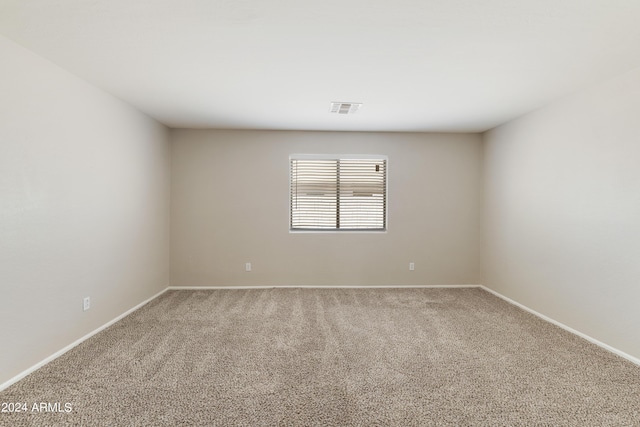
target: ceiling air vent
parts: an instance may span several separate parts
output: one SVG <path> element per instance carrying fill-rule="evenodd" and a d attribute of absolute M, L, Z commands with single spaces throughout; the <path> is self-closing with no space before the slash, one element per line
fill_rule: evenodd
<path fill-rule="evenodd" d="M 361 107 L 363 103 L 356 103 L 336 102 L 332 102 L 330 112 L 340 114 L 353 114 L 357 112 Z"/>

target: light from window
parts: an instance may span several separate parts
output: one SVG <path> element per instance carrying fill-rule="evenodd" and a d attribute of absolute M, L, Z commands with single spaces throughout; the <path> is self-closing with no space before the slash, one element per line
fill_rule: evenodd
<path fill-rule="evenodd" d="M 297 155 L 290 158 L 290 230 L 334 231 L 386 231 L 386 195 L 387 181 L 386 177 L 387 161 L 385 157 L 360 156 L 337 157 L 314 155 Z"/>

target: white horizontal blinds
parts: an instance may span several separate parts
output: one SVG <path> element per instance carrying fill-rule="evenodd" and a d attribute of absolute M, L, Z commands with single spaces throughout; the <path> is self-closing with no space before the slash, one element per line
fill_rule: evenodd
<path fill-rule="evenodd" d="M 297 159 L 291 160 L 291 229 L 326 230 L 384 230 L 386 226 L 386 159 Z"/>
<path fill-rule="evenodd" d="M 291 159 L 291 229 L 337 229 L 337 195 L 338 187 L 337 182 L 338 160 L 321 160 Z"/>
<path fill-rule="evenodd" d="M 339 197 L 339 213 L 340 229 L 354 229 L 383 230 L 385 226 L 386 202 L 386 161 L 378 159 L 341 159 L 339 163 L 339 186 L 340 190 Z"/>

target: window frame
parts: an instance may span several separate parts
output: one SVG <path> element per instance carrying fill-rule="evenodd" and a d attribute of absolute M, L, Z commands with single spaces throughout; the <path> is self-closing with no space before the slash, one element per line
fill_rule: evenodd
<path fill-rule="evenodd" d="M 389 204 L 389 160 L 387 155 L 365 154 L 311 154 L 305 153 L 303 154 L 290 154 L 288 161 L 288 180 L 289 184 L 288 203 L 288 212 L 289 210 L 288 225 L 289 233 L 297 234 L 314 233 L 340 233 L 338 234 L 353 233 L 359 234 L 368 233 L 375 233 L 373 234 L 387 233 L 389 228 L 388 224 L 389 220 L 388 210 Z M 291 160 L 381 160 L 385 162 L 385 168 L 384 225 L 384 229 L 344 229 L 332 228 L 328 229 L 298 228 L 292 228 L 292 220 L 293 212 L 291 206 L 292 189 L 291 168 Z"/>

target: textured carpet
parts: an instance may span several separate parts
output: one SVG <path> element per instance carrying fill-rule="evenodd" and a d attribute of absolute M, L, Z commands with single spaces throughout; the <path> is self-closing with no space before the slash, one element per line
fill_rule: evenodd
<path fill-rule="evenodd" d="M 0 413 L 0 425 L 176 426 L 211 425 L 366 425 L 496 425 L 621 426 L 640 425 L 640 368 L 581 339 L 539 319 L 479 289 L 268 289 L 256 290 L 170 291 L 1 393 L 0 402 L 27 402 L 28 412 Z M 33 411 L 33 405 L 43 404 L 58 412 Z"/>

